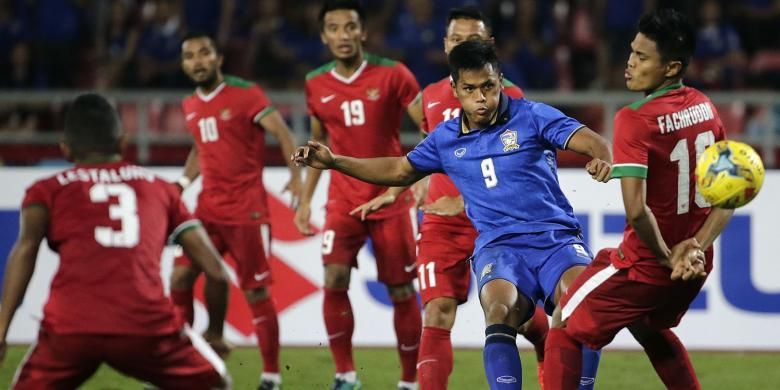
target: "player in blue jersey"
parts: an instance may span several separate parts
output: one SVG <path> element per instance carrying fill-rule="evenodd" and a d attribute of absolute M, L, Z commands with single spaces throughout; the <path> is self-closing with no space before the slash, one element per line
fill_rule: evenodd
<path fill-rule="evenodd" d="M 515 342 L 517 326 L 532 316 L 535 300 L 543 300 L 549 314 L 568 287 L 591 260 L 592 255 L 580 235 L 581 229 L 570 205 L 559 186 L 557 175 L 556 149 L 567 149 L 592 157 L 585 167 L 595 180 L 606 182 L 610 175 L 612 158 L 607 141 L 585 126 L 550 106 L 521 99 L 511 99 L 500 92 L 502 79 L 494 47 L 490 43 L 477 40 L 462 43 L 450 52 L 449 59 L 453 90 L 462 105 L 462 115 L 440 124 L 434 132 L 404 157 L 360 159 L 332 154 L 326 146 L 312 141 L 297 150 L 293 157 L 296 162 L 320 169 L 334 169 L 370 183 L 391 186 L 408 185 L 431 173 L 442 172 L 451 178 L 464 198 L 467 213 L 478 232 L 472 264 L 477 279 L 481 302 L 486 320 L 486 340 L 483 354 L 486 374 L 491 389 L 521 388 L 521 365 Z"/>

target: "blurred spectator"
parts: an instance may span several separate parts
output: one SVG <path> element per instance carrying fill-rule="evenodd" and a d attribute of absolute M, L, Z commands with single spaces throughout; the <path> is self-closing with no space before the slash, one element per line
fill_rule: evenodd
<path fill-rule="evenodd" d="M 417 79 L 420 85 L 427 85 L 440 79 L 442 74 L 446 74 L 446 58 L 442 49 L 442 41 L 445 34 L 445 24 L 443 20 L 434 19 L 434 5 L 432 0 L 406 0 L 397 19 L 393 33 L 388 35 L 388 45 L 404 52 L 403 61 Z"/>
<path fill-rule="evenodd" d="M 267 0 L 261 2 L 250 40 L 249 53 L 246 57 L 251 60 L 251 67 L 254 78 L 265 87 L 273 89 L 278 89 L 286 87 L 286 82 L 291 76 L 291 65 L 294 59 L 292 53 L 286 50 L 281 40 L 280 32 L 284 23 L 281 7 L 281 0 Z"/>
<path fill-rule="evenodd" d="M 37 69 L 38 84 L 49 87 L 62 88 L 73 87 L 77 85 L 79 73 L 72 70 L 78 69 L 85 44 L 91 44 L 85 18 L 85 7 L 90 4 L 84 0 L 31 0 L 27 2 L 32 6 L 31 18 L 33 18 L 34 56 Z"/>
<path fill-rule="evenodd" d="M 103 36 L 98 37 L 98 60 L 100 64 L 100 69 L 96 83 L 97 88 L 114 88 L 128 85 L 130 81 L 131 66 L 135 57 L 140 35 L 137 18 L 135 16 L 135 4 L 128 0 L 114 0 L 107 9 L 108 15 L 103 16 L 104 24 L 101 29 Z"/>
<path fill-rule="evenodd" d="M 552 13 L 551 3 L 534 0 L 517 0 L 513 8 L 516 30 L 509 35 L 509 31 L 504 30 L 499 39 L 499 43 L 504 60 L 502 67 L 505 77 L 516 83 L 524 89 L 555 89 L 558 85 L 558 77 L 554 55 L 554 48 L 556 41 L 556 33 Z"/>
<path fill-rule="evenodd" d="M 2 1 L 0 4 L 0 88 L 20 88 L 32 86 L 31 58 L 30 47 L 27 41 L 27 27 L 24 21 L 15 11 L 14 7 L 10 1 Z"/>
<path fill-rule="evenodd" d="M 780 23 L 780 0 L 743 0 L 735 2 L 729 2 L 730 9 L 740 34 L 744 39 L 746 52 L 751 55 L 760 50 L 765 49 L 780 49 L 780 35 L 775 32 Z"/>
<path fill-rule="evenodd" d="M 189 86 L 179 66 L 180 46 L 182 37 L 180 8 L 174 0 L 155 0 L 144 4 L 142 12 L 145 24 L 138 47 L 137 84 L 142 87 L 163 88 L 182 87 Z"/>
<path fill-rule="evenodd" d="M 636 34 L 636 25 L 642 15 L 654 9 L 656 0 L 595 0 L 595 21 L 594 26 L 601 28 L 597 37 L 600 47 L 599 51 L 600 79 L 606 83 L 605 87 L 613 89 L 623 89 L 625 81 L 623 77 L 623 71 L 630 52 L 630 44 Z"/>
<path fill-rule="evenodd" d="M 572 0 L 568 21 L 568 44 L 570 51 L 570 67 L 574 89 L 585 89 L 597 86 L 602 82 L 598 79 L 598 43 L 595 30 L 593 14 L 593 0 Z"/>
<path fill-rule="evenodd" d="M 699 13 L 700 21 L 696 39 L 696 50 L 693 63 L 693 71 L 688 73 L 687 81 L 696 86 L 709 89 L 735 88 L 742 84 L 743 73 L 746 63 L 746 58 L 742 51 L 739 37 L 736 30 L 722 20 L 722 12 L 720 3 L 716 0 L 706 0 L 701 4 Z"/>

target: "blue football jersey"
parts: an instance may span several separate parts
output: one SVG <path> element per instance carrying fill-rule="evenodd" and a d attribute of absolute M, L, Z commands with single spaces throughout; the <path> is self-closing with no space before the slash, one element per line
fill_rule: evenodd
<path fill-rule="evenodd" d="M 415 170 L 426 173 L 443 172 L 449 176 L 463 195 L 467 214 L 478 231 L 475 252 L 503 235 L 560 230 L 579 230 L 580 226 L 573 214 L 573 209 L 560 188 L 557 175 L 556 149 L 564 149 L 572 135 L 584 125 L 548 105 L 523 99 L 513 99 L 501 94 L 497 117 L 491 125 L 485 129 L 470 131 L 462 125 L 462 116 L 439 124 L 431 134 L 406 155 Z"/>

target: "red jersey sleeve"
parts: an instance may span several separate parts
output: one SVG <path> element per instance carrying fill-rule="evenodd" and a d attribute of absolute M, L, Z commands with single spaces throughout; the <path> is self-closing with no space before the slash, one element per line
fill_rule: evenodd
<path fill-rule="evenodd" d="M 650 132 L 647 130 L 646 125 L 636 113 L 628 108 L 624 108 L 616 114 L 614 121 L 613 154 L 614 161 L 612 177 L 616 178 L 625 176 L 646 178 L 647 174 L 649 141 Z"/>
<path fill-rule="evenodd" d="M 51 191 L 48 191 L 44 181 L 38 181 L 29 187 L 26 191 L 21 207 L 22 209 L 34 205 L 41 205 L 51 210 L 52 196 Z"/>
<path fill-rule="evenodd" d="M 503 81 L 504 93 L 508 96 L 515 99 L 523 98 L 524 94 L 522 90 L 515 84 L 508 80 L 504 79 Z"/>
<path fill-rule="evenodd" d="M 247 89 L 248 100 L 247 112 L 252 123 L 256 123 L 266 115 L 274 110 L 270 100 L 261 88 L 257 85 L 253 85 Z"/>
<path fill-rule="evenodd" d="M 410 105 L 418 95 L 420 92 L 420 88 L 416 79 L 405 65 L 399 62 L 395 68 L 396 72 L 395 89 L 400 103 L 404 108 Z"/>
<path fill-rule="evenodd" d="M 174 244 L 176 243 L 180 234 L 189 229 L 196 226 L 200 226 L 200 222 L 193 217 L 182 200 L 178 191 L 171 183 L 161 181 L 169 198 L 168 215 L 169 243 Z"/>

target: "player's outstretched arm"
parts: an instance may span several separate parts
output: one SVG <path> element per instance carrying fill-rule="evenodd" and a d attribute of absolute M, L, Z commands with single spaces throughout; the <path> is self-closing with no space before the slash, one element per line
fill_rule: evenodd
<path fill-rule="evenodd" d="M 283 156 L 287 156 L 293 153 L 296 144 L 293 134 L 278 111 L 273 111 L 260 119 L 259 124 L 264 128 L 279 141 L 282 150 Z M 284 189 L 290 192 L 292 199 L 291 206 L 295 208 L 300 198 L 302 190 L 302 186 L 300 170 L 292 161 L 286 160 L 286 163 L 290 172 L 290 179 Z"/>
<path fill-rule="evenodd" d="M 306 165 L 318 169 L 333 169 L 368 183 L 389 186 L 408 186 L 427 175 L 414 169 L 406 157 L 356 158 L 333 154 L 327 146 L 310 140 L 306 146 L 299 147 L 292 157 L 296 163 Z"/>
<path fill-rule="evenodd" d="M 349 215 L 360 215 L 361 220 L 365 220 L 366 216 L 391 204 L 393 204 L 399 195 L 409 187 L 389 187 L 385 192 L 379 195 L 374 198 L 350 211 Z"/>
<path fill-rule="evenodd" d="M 49 217 L 48 210 L 44 207 L 37 205 L 32 205 L 22 209 L 20 223 L 20 234 L 8 258 L 3 283 L 3 294 L 0 309 L 0 363 L 3 359 L 6 351 L 6 338 L 9 327 L 16 311 L 22 302 L 28 285 L 34 270 L 37 258 L 38 250 L 47 230 Z"/>
<path fill-rule="evenodd" d="M 187 256 L 199 267 L 204 271 L 207 277 L 214 281 L 224 283 L 228 282 L 227 273 L 224 271 L 222 258 L 209 239 L 207 234 L 204 228 L 200 226 L 195 226 L 182 232 L 176 237 L 176 241 L 182 248 Z"/>
<path fill-rule="evenodd" d="M 593 159 L 586 164 L 586 169 L 593 179 L 602 182 L 606 182 L 610 179 L 612 160 L 612 155 L 608 141 L 597 133 L 587 127 L 583 127 L 576 131 L 566 146 L 569 150 L 588 156 Z"/>
<path fill-rule="evenodd" d="M 193 145 L 189 154 L 185 162 L 184 171 L 181 177 L 175 182 L 181 193 L 200 175 L 198 160 L 198 150 L 196 145 Z"/>
<path fill-rule="evenodd" d="M 621 187 L 622 195 L 627 221 L 634 229 L 639 237 L 658 258 L 663 263 L 669 266 L 668 261 L 671 251 L 665 242 L 662 236 L 654 215 L 650 209 L 646 204 L 646 183 L 645 179 L 637 177 L 621 177 Z"/>

